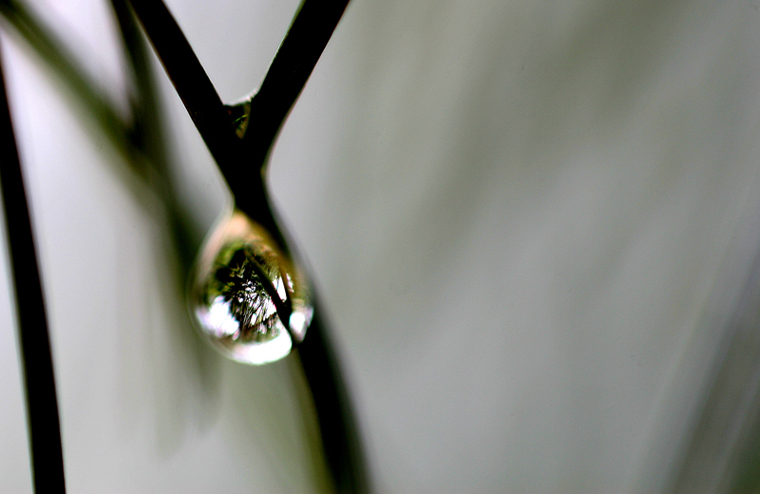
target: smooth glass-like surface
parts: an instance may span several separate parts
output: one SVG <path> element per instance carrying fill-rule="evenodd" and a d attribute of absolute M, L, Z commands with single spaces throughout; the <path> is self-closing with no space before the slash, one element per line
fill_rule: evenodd
<path fill-rule="evenodd" d="M 287 258 L 266 230 L 239 210 L 235 210 L 227 221 L 223 222 L 204 244 L 192 275 L 190 299 L 191 309 L 202 332 L 222 353 L 236 361 L 257 365 L 276 361 L 288 355 L 294 343 L 302 340 L 311 321 L 313 310 L 308 284 L 291 259 Z"/>

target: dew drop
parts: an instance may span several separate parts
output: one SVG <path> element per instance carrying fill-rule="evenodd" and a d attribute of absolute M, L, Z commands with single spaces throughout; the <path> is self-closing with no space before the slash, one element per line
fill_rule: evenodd
<path fill-rule="evenodd" d="M 191 275 L 190 296 L 191 309 L 201 331 L 218 350 L 235 361 L 258 365 L 276 361 L 289 354 L 294 343 L 302 341 L 312 318 L 313 308 L 308 283 L 292 259 L 285 255 L 267 231 L 241 211 L 235 210 L 228 220 L 224 221 L 205 242 Z"/>

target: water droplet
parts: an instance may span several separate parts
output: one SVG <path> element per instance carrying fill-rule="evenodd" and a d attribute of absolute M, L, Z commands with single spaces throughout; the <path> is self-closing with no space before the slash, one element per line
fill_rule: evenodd
<path fill-rule="evenodd" d="M 193 271 L 189 298 L 192 311 L 202 332 L 222 353 L 236 361 L 257 365 L 276 361 L 288 355 L 294 343 L 302 341 L 312 318 L 313 309 L 309 287 L 302 273 L 290 258 L 284 254 L 272 237 L 264 228 L 239 210 L 235 210 L 227 221 L 223 222 L 205 242 Z"/>

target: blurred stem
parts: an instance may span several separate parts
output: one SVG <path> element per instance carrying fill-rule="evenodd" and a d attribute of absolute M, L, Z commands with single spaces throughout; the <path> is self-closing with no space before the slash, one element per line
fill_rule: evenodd
<path fill-rule="evenodd" d="M 59 76 L 72 95 L 80 101 L 118 152 L 129 158 L 134 158 L 135 149 L 130 140 L 131 131 L 128 124 L 121 118 L 105 96 L 87 76 L 85 72 L 72 55 L 64 48 L 64 44 L 51 33 L 22 2 L 14 0 L 0 0 L 0 12 L 15 29 Z M 136 170 L 141 177 L 145 179 L 146 171 L 143 167 Z M 140 164 L 141 160 L 131 159 L 131 164 Z"/>
<path fill-rule="evenodd" d="M 168 224 L 172 232 L 173 246 L 180 257 L 181 269 L 179 285 L 184 286 L 185 280 L 195 256 L 195 244 L 187 216 L 181 208 L 174 182 L 171 180 L 164 132 L 159 112 L 159 98 L 156 91 L 155 78 L 150 64 L 148 48 L 129 7 L 126 0 L 112 0 L 111 3 L 117 20 L 136 88 L 136 95 L 130 100 L 133 119 L 132 141 L 134 145 L 146 158 L 156 173 L 153 189 L 159 196 L 166 207 Z"/>
<path fill-rule="evenodd" d="M 665 492 L 681 494 L 703 493 L 760 492 L 760 397 L 760 248 L 757 248 L 751 265 L 730 311 L 731 317 L 721 324 L 720 332 L 724 337 L 717 350 L 709 377 L 703 391 L 703 397 L 681 451 L 680 464 L 676 466 Z M 752 240 L 757 244 L 760 236 Z"/>
<path fill-rule="evenodd" d="M 158 99 L 155 89 L 155 80 L 150 66 L 147 48 L 125 0 L 112 0 L 111 3 L 119 26 L 119 30 L 126 50 L 127 59 L 132 72 L 136 93 L 130 100 L 130 107 L 133 120 L 132 131 L 132 141 L 137 148 L 142 150 L 150 160 L 152 165 L 160 170 L 162 175 L 167 175 L 168 166 L 164 141 L 164 133 L 160 122 L 158 108 Z"/>
<path fill-rule="evenodd" d="M 54 374 L 44 302 L 31 223 L 20 164 L 9 111 L 1 60 L 0 61 L 0 157 L 0 178 L 8 239 L 13 280 L 15 290 L 20 342 L 31 449 L 31 459 L 34 485 L 37 492 L 65 493 L 65 485 L 60 428 Z"/>
<path fill-rule="evenodd" d="M 179 255 L 184 278 L 195 256 L 193 236 L 185 214 L 179 208 L 175 188 L 169 176 L 168 155 L 158 112 L 158 100 L 147 51 L 141 34 L 133 19 L 125 0 L 116 0 L 112 2 L 133 75 L 137 95 L 131 98 L 131 125 L 119 116 L 113 105 L 58 38 L 23 3 L 16 0 L 0 0 L 0 13 L 16 31 L 54 72 L 86 115 L 93 120 L 98 130 L 105 135 L 138 179 L 156 193 L 165 205 L 172 234 L 174 247 Z"/>

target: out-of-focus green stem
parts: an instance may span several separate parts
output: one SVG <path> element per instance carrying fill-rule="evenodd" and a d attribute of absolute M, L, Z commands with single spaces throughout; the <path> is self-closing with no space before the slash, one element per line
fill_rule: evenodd
<path fill-rule="evenodd" d="M 135 158 L 136 149 L 130 140 L 131 128 L 118 114 L 116 110 L 96 84 L 88 78 L 85 71 L 71 54 L 64 48 L 64 44 L 21 2 L 14 0 L 0 0 L 0 13 L 9 23 L 59 77 L 69 92 L 81 105 L 118 151 L 126 157 Z M 141 159 L 130 159 L 133 168 L 143 179 L 147 175 Z"/>
<path fill-rule="evenodd" d="M 180 258 L 181 272 L 180 286 L 184 286 L 186 276 L 194 259 L 196 247 L 187 215 L 180 205 L 175 185 L 170 176 L 168 152 L 165 139 L 165 134 L 159 112 L 159 99 L 156 89 L 154 73 L 150 63 L 147 43 L 128 5 L 126 0 L 112 0 L 111 4 L 114 10 L 135 83 L 135 96 L 130 100 L 133 119 L 132 143 L 146 158 L 146 163 L 154 173 L 153 188 L 166 206 L 167 220 L 172 232 L 174 247 Z"/>
<path fill-rule="evenodd" d="M 132 120 L 128 123 L 120 116 L 113 105 L 65 46 L 24 3 L 16 0 L 0 0 L 0 13 L 59 79 L 82 114 L 92 122 L 95 128 L 105 136 L 116 151 L 124 157 L 123 161 L 135 178 L 158 195 L 165 205 L 172 234 L 184 274 L 188 270 L 194 255 L 186 217 L 178 210 L 176 194 L 169 177 L 168 155 L 163 138 L 163 133 L 157 113 L 158 103 L 146 49 L 140 33 L 124 0 L 114 0 L 113 5 L 127 52 L 128 60 L 134 76 L 136 94 L 130 99 Z"/>

